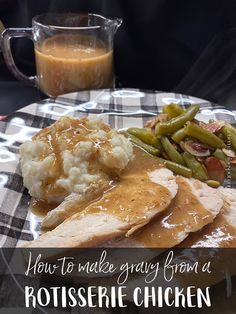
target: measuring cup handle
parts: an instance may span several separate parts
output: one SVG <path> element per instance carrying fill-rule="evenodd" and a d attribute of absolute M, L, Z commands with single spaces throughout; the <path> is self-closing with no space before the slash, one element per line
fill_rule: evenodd
<path fill-rule="evenodd" d="M 1 35 L 1 49 L 7 66 L 10 72 L 12 72 L 15 77 L 20 80 L 29 85 L 33 86 L 37 86 L 37 77 L 35 76 L 31 76 L 29 77 L 24 74 L 16 67 L 12 54 L 10 42 L 11 38 L 27 37 L 28 38 L 32 40 L 32 28 L 8 28 L 3 31 Z"/>

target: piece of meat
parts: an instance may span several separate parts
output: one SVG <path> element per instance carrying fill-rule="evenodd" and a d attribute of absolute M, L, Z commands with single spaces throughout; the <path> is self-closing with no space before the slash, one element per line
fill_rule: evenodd
<path fill-rule="evenodd" d="M 219 131 L 224 127 L 225 123 L 225 121 L 219 120 L 211 122 L 207 123 L 201 122 L 198 124 L 203 128 L 213 133 L 215 133 Z"/>
<path fill-rule="evenodd" d="M 146 128 L 156 129 L 155 128 L 156 124 L 160 122 L 166 122 L 168 119 L 168 114 L 162 113 L 159 114 L 155 117 L 148 120 L 146 122 L 144 126 Z"/>
<path fill-rule="evenodd" d="M 133 177 L 128 171 L 127 176 L 124 176 L 122 181 L 105 193 L 101 199 L 90 204 L 87 208 L 80 212 L 73 215 L 53 230 L 45 233 L 35 240 L 27 243 L 25 247 L 94 247 L 105 241 L 108 241 L 118 236 L 124 236 L 132 233 L 146 224 L 158 214 L 165 210 L 170 205 L 171 201 L 176 195 L 178 187 L 175 180 L 175 177 L 171 171 L 164 168 L 148 171 L 141 171 Z"/>
<path fill-rule="evenodd" d="M 224 201 L 224 205 L 220 213 L 215 219 L 212 224 L 208 225 L 200 231 L 194 234 L 191 234 L 185 241 L 181 243 L 180 247 L 217 247 L 222 248 L 227 247 L 236 248 L 236 189 L 224 188 L 221 187 L 217 190 L 222 197 Z"/>
<path fill-rule="evenodd" d="M 106 191 L 109 187 L 109 182 L 104 180 L 104 181 L 98 184 L 94 183 L 82 194 L 73 193 L 66 197 L 64 201 L 55 208 L 49 211 L 42 221 L 41 226 L 41 230 L 51 230 L 60 224 L 65 220 L 74 214 L 74 213 L 82 211 L 90 202 L 96 200 L 96 198 L 100 197 L 102 193 L 101 191 Z"/>
<path fill-rule="evenodd" d="M 89 203 L 97 198 L 102 196 L 101 190 L 97 188 L 95 182 L 85 193 L 81 195 L 73 194 L 66 198 L 60 205 L 49 212 L 44 218 L 42 222 L 41 228 L 45 230 L 51 230 L 56 227 L 66 219 L 74 214 L 82 211 Z M 138 185 L 140 180 L 147 175 L 147 172 L 151 172 L 156 169 L 161 168 L 159 162 L 155 159 L 151 157 L 138 148 L 134 148 L 134 159 L 130 161 L 128 165 L 125 170 L 121 173 L 118 184 L 122 183 L 126 194 L 127 188 L 134 183 L 133 187 L 134 189 L 133 193 L 135 193 L 135 189 Z M 103 192 L 111 188 L 111 184 L 114 184 L 114 182 L 107 182 L 107 186 L 105 186 L 106 182 L 105 180 L 103 186 Z M 163 170 L 162 169 L 162 173 L 168 173 Z"/>
<path fill-rule="evenodd" d="M 227 204 L 227 207 L 223 214 L 226 220 L 232 227 L 236 229 L 236 189 L 228 188 L 223 188 L 221 187 L 218 189 L 224 200 Z"/>
<path fill-rule="evenodd" d="M 204 163 L 209 177 L 209 179 L 218 181 L 221 183 L 223 183 L 225 178 L 226 164 L 225 165 L 224 161 L 220 160 L 217 158 L 213 156 L 211 156 L 207 158 Z"/>
<path fill-rule="evenodd" d="M 178 176 L 177 175 L 176 180 L 178 184 L 178 192 L 169 209 L 145 226 L 138 232 L 132 235 L 131 237 L 109 242 L 111 243 L 104 244 L 105 247 L 143 247 L 170 248 L 175 246 L 182 242 L 188 235 L 201 229 L 206 225 L 213 222 L 214 219 L 224 204 L 217 190 L 210 187 L 204 183 L 195 179 L 188 179 Z"/>

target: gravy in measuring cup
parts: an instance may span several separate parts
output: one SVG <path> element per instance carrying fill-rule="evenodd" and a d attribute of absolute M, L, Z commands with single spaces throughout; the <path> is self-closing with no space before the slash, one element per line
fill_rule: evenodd
<path fill-rule="evenodd" d="M 43 41 L 40 47 L 36 47 L 35 50 L 36 65 L 40 89 L 46 94 L 53 97 L 61 94 L 75 91 L 102 88 L 108 88 L 113 86 L 113 50 L 109 51 L 103 42 L 90 36 L 74 35 L 55 35 Z"/>

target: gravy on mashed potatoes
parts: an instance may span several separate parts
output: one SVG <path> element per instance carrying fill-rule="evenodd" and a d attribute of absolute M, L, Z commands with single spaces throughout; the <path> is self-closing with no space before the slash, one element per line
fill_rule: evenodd
<path fill-rule="evenodd" d="M 94 196 L 97 197 L 98 191 L 101 195 L 108 186 L 111 180 L 118 176 L 121 171 L 126 167 L 129 161 L 133 159 L 133 153 L 132 144 L 123 135 L 119 134 L 108 125 L 96 117 L 78 119 L 67 117 L 62 117 L 50 127 L 43 129 L 34 136 L 31 141 L 28 141 L 21 145 L 20 149 L 22 176 L 23 174 L 24 186 L 28 189 L 31 196 L 44 202 L 58 204 L 62 202 L 64 198 L 73 193 L 79 194 L 83 195 L 86 191 L 91 190 L 91 194 L 95 191 Z"/>

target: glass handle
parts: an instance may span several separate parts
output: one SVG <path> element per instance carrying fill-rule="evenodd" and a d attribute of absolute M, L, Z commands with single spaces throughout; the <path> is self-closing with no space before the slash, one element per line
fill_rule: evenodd
<path fill-rule="evenodd" d="M 7 66 L 10 72 L 12 72 L 15 77 L 20 80 L 29 85 L 33 86 L 37 86 L 37 77 L 35 76 L 31 76 L 29 77 L 22 73 L 16 66 L 12 55 L 10 42 L 11 38 L 27 37 L 28 38 L 32 40 L 32 28 L 10 28 L 4 30 L 1 35 L 1 47 L 4 58 Z"/>

